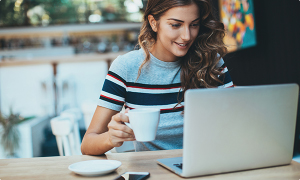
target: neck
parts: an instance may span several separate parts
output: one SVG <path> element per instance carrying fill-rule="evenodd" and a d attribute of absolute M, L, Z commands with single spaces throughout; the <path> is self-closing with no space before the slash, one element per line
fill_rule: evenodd
<path fill-rule="evenodd" d="M 174 62 L 178 60 L 178 57 L 177 57 L 172 54 L 173 55 L 169 55 L 163 52 L 162 49 L 163 48 L 158 47 L 156 43 L 149 49 L 151 50 L 149 50 L 151 54 L 157 58 L 162 61 L 169 62 Z"/>

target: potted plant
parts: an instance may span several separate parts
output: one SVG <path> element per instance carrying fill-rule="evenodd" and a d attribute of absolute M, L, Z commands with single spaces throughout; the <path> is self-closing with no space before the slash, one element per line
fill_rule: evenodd
<path fill-rule="evenodd" d="M 2 132 L 0 133 L 1 137 L 1 142 L 0 142 L 4 150 L 8 153 L 7 156 L 8 157 L 16 157 L 15 152 L 17 148 L 18 150 L 19 144 L 20 137 L 19 139 L 20 134 L 18 129 L 16 125 L 22 121 L 24 119 L 20 117 L 19 114 L 14 114 L 11 108 L 10 113 L 10 114 L 6 119 L 0 112 L 0 126 L 2 126 Z"/>

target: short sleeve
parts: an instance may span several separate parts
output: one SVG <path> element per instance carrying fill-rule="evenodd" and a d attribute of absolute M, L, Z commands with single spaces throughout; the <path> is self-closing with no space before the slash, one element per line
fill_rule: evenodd
<path fill-rule="evenodd" d="M 102 89 L 98 103 L 98 106 L 104 107 L 110 109 L 117 111 L 121 111 L 125 101 L 126 91 L 126 80 L 127 74 L 125 61 L 122 58 L 122 56 L 118 56 L 112 63 L 105 80 Z"/>
<path fill-rule="evenodd" d="M 233 83 L 227 67 L 226 66 L 223 59 L 221 58 L 217 66 L 220 67 L 221 71 L 224 74 L 220 76 L 219 77 L 219 81 L 220 79 L 222 83 L 219 84 L 218 88 L 228 88 L 233 87 Z"/>

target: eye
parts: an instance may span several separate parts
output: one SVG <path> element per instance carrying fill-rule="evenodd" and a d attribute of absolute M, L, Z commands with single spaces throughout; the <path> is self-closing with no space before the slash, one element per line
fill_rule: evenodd
<path fill-rule="evenodd" d="M 201 25 L 199 23 L 195 23 L 190 25 L 192 26 L 190 27 L 197 27 Z"/>
<path fill-rule="evenodd" d="M 181 24 L 172 24 L 170 25 L 174 28 L 177 28 L 181 26 Z"/>

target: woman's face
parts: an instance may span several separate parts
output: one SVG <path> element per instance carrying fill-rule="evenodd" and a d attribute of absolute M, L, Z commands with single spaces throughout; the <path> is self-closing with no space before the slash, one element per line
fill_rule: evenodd
<path fill-rule="evenodd" d="M 191 4 L 191 5 L 175 7 L 170 9 L 161 17 L 159 21 L 159 26 L 151 14 L 148 18 L 151 26 L 154 31 L 157 32 L 157 40 L 156 42 L 150 51 L 154 56 L 161 60 L 166 61 L 176 61 L 180 57 L 184 56 L 186 54 L 196 38 L 198 34 L 200 25 L 199 22 L 200 21 L 199 10 L 196 4 Z"/>

